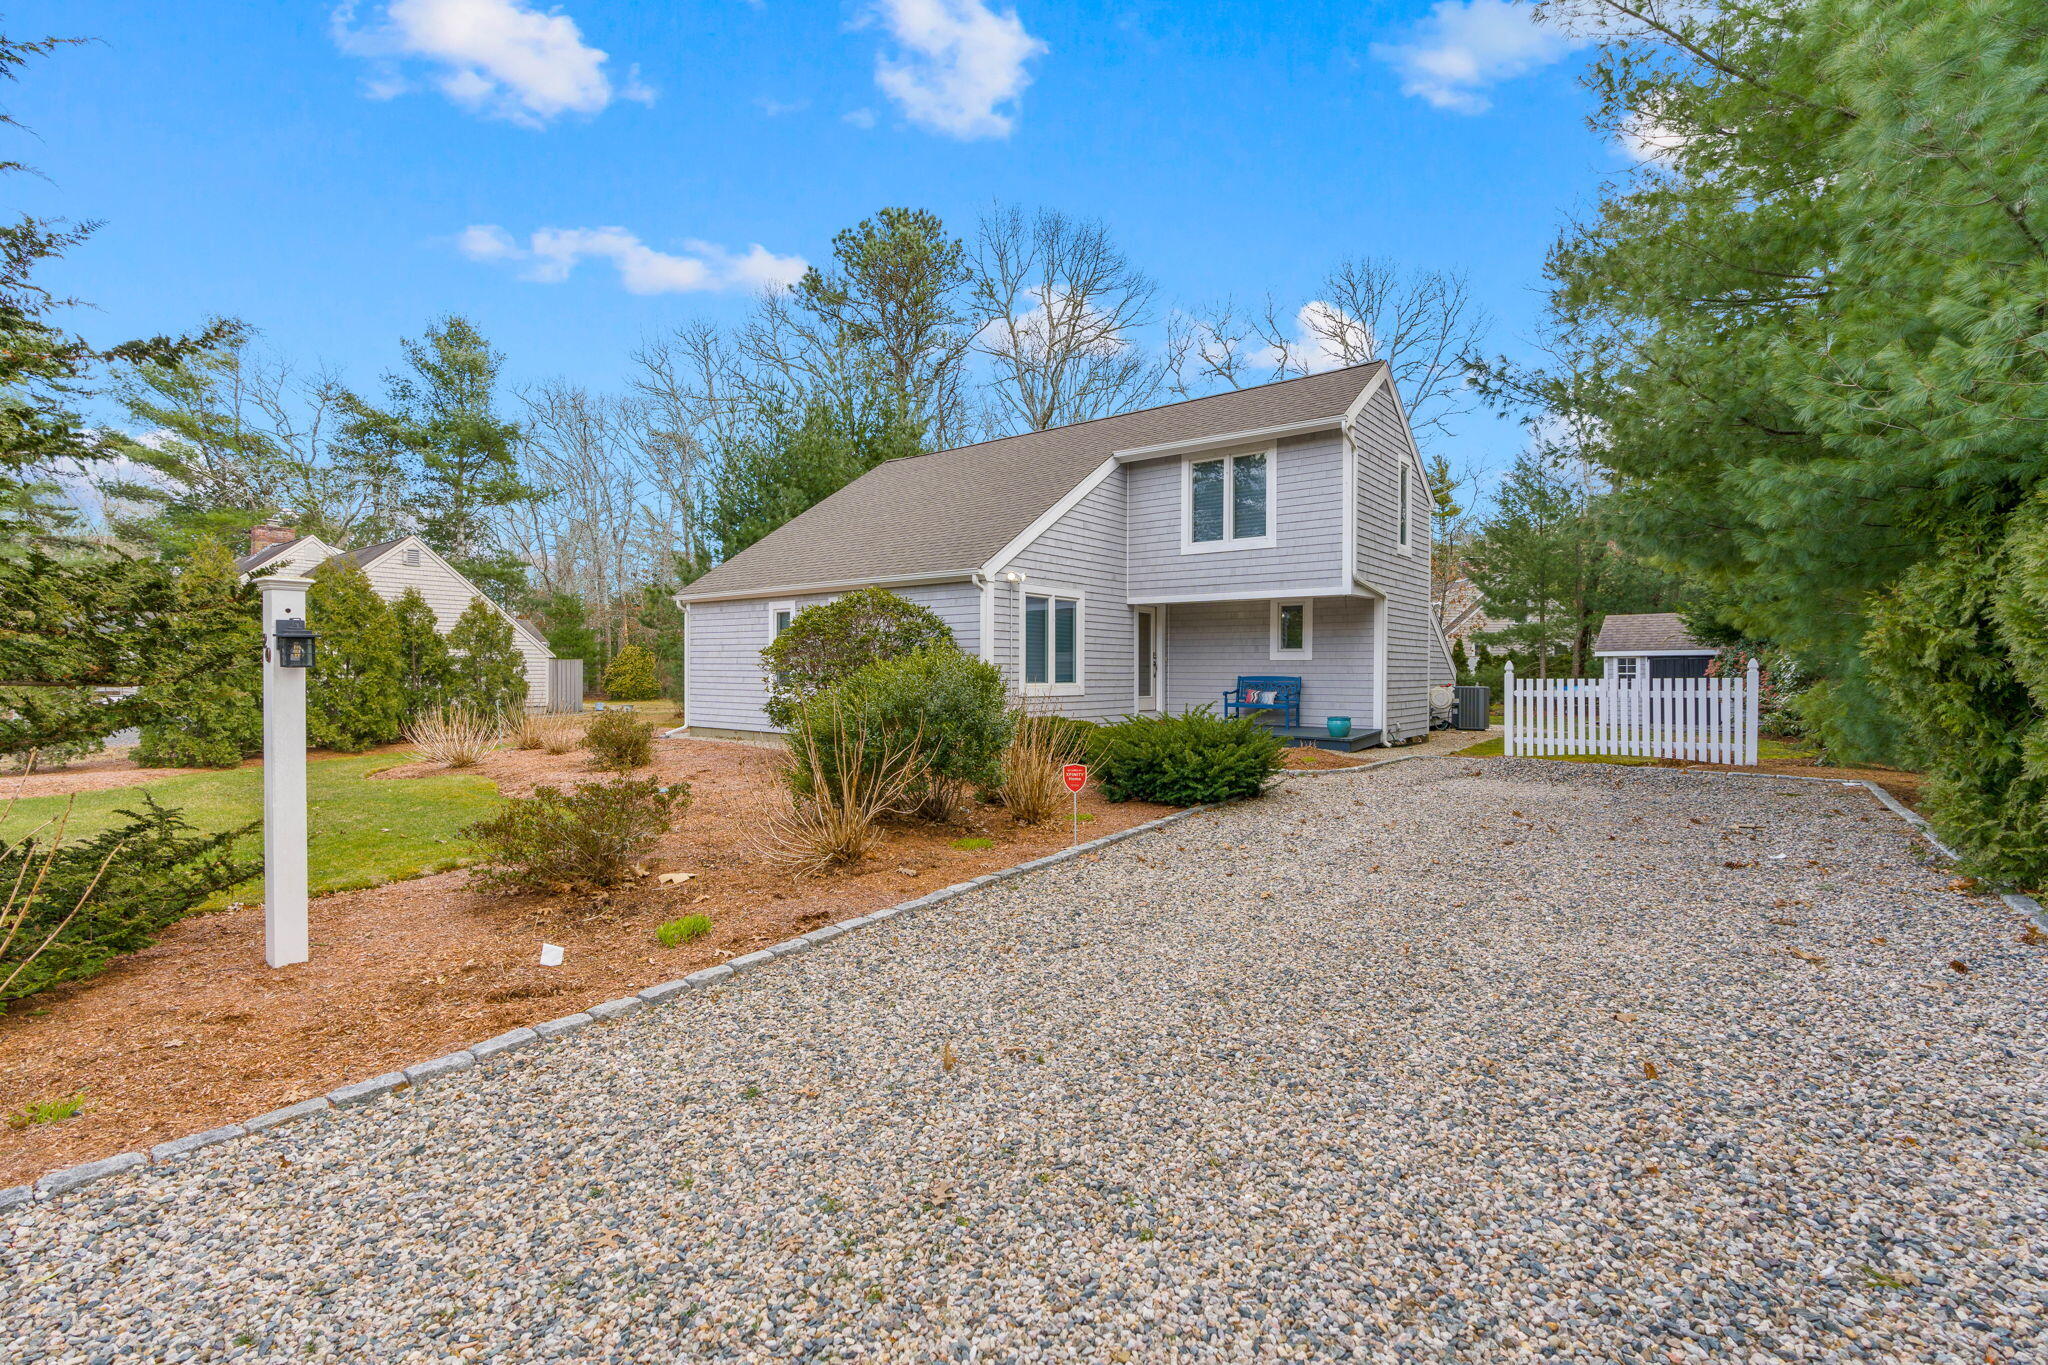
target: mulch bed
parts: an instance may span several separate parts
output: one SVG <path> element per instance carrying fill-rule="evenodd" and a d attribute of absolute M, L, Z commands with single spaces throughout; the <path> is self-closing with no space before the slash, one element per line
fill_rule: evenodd
<path fill-rule="evenodd" d="M 275 971 L 263 966 L 261 909 L 253 905 L 192 917 L 99 976 L 16 1003 L 0 1020 L 0 1114 L 15 1114 L 27 1104 L 84 1092 L 84 1109 L 72 1119 L 0 1131 L 0 1188 L 56 1169 L 225 1124 L 670 979 L 799 934 L 1053 851 L 1072 840 L 1069 821 L 1019 828 L 998 808 L 982 808 L 972 829 L 911 826 L 892 829 L 877 856 L 847 872 L 800 880 L 765 866 L 755 850 L 760 823 L 773 807 L 773 748 L 715 741 L 657 740 L 653 774 L 691 783 L 694 802 L 648 866 L 650 875 L 604 898 L 509 897 L 472 891 L 461 871 L 316 899 L 312 907 L 312 962 Z M 511 794 L 588 779 L 581 751 L 557 757 L 535 752 L 500 752 L 473 770 Z M 1081 838 L 1092 838 L 1154 818 L 1168 807 L 1102 802 L 1092 788 L 1083 794 Z M 711 916 L 712 933 L 671 950 L 658 945 L 656 926 L 691 912 Z M 410 764 L 379 775 L 391 780 L 447 772 L 436 765 Z M 563 967 L 538 966 L 543 941 L 566 948 Z M 954 848 L 965 835 L 993 840 L 989 849 Z M 666 886 L 654 873 L 691 871 L 692 879 Z"/>

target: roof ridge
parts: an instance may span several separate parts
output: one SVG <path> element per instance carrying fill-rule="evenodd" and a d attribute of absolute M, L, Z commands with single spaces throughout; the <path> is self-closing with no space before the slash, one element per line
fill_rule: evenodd
<path fill-rule="evenodd" d="M 1026 437 L 1058 431 L 1069 431 L 1083 426 L 1168 410 L 1257 391 L 1265 391 L 1384 364 L 1384 360 L 1376 359 L 1259 385 L 1253 385 L 1136 409 L 1130 409 L 1052 427 L 1029 430 L 914 455 L 894 457 L 883 465 L 899 464 L 939 455 L 969 451 Z"/>

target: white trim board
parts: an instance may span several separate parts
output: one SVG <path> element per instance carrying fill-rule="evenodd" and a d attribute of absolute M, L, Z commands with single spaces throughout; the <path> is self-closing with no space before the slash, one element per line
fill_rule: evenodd
<path fill-rule="evenodd" d="M 1694 657 L 1717 654 L 1719 650 L 1713 647 L 1702 646 L 1697 648 L 1661 650 L 1593 650 L 1593 656 L 1597 658 L 1622 657 Z"/>
<path fill-rule="evenodd" d="M 674 599 L 678 604 L 777 599 L 798 595 L 811 595 L 849 591 L 865 587 L 906 587 L 972 581 L 976 569 L 963 569 L 957 571 L 797 584 L 784 584 L 771 587 L 706 594 L 677 593 Z"/>
<path fill-rule="evenodd" d="M 1203 591 L 1175 594 L 1148 594 L 1130 597 L 1129 605 L 1144 606 L 1216 602 L 1270 600 L 1298 600 L 1313 597 L 1375 596 L 1371 591 L 1361 592 L 1347 585 L 1320 585 L 1264 588 L 1222 591 Z"/>
<path fill-rule="evenodd" d="M 1281 438 L 1341 427 L 1345 419 L 1340 413 L 1268 426 L 1112 451 L 1112 459 L 1117 462 L 1128 463 L 1243 444 L 1253 445 L 1272 442 Z"/>

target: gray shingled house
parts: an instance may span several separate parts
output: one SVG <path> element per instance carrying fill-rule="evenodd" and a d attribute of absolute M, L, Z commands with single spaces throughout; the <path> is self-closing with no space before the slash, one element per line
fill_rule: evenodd
<path fill-rule="evenodd" d="M 677 596 L 687 613 L 686 716 L 691 734 L 740 736 L 768 731 L 761 649 L 803 608 L 859 586 L 879 585 L 930 608 L 948 623 L 961 649 L 1000 665 L 1015 690 L 1074 716 L 1096 719 L 1214 705 L 1244 677 L 1300 678 L 1298 731 L 1323 734 L 1328 716 L 1350 716 L 1356 743 L 1394 742 L 1428 730 L 1430 686 L 1452 681 L 1450 659 L 1429 607 L 1429 499 L 1419 457 L 1385 365 L 1375 363 L 884 463 L 697 580 Z"/>

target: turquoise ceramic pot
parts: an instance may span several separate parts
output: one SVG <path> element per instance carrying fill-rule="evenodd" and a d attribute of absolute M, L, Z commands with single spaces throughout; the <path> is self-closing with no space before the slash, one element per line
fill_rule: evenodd
<path fill-rule="evenodd" d="M 1351 730 L 1352 718 L 1333 716 L 1326 719 L 1326 728 L 1331 738 L 1347 738 Z"/>

